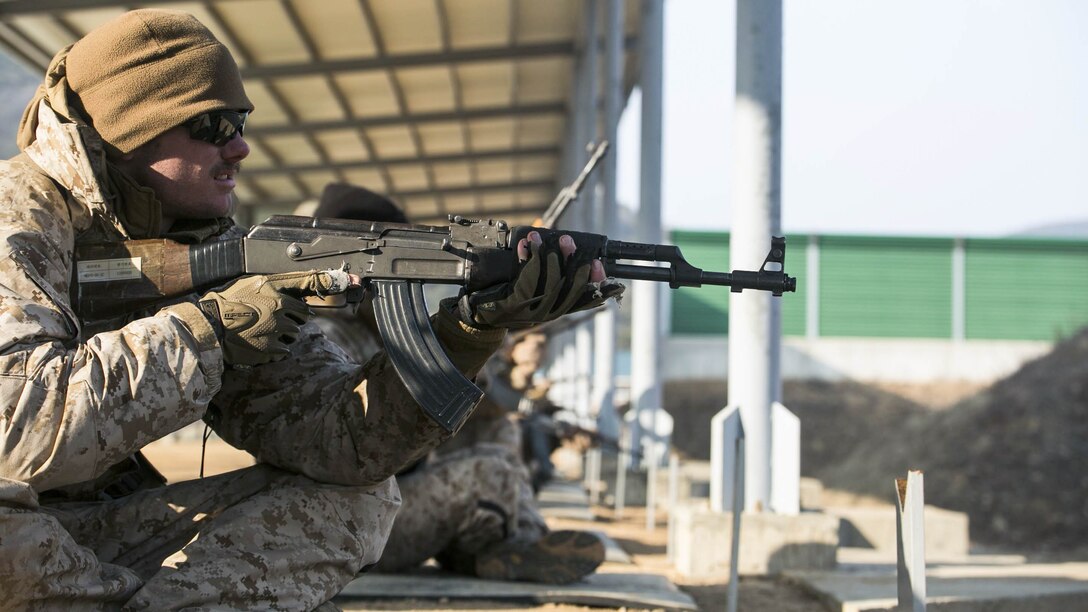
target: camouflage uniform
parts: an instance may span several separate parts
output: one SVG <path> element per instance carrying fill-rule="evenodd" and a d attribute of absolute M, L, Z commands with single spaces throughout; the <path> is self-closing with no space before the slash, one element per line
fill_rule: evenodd
<path fill-rule="evenodd" d="M 475 558 L 497 545 L 536 541 L 549 531 L 538 510 L 529 483 L 529 474 L 521 460 L 520 430 L 507 411 L 486 397 L 481 405 L 457 435 L 437 448 L 425 464 L 397 477 L 403 501 L 384 552 L 375 571 L 396 572 L 414 568 L 435 556 L 446 568 L 473 575 Z M 360 361 L 370 359 L 382 350 L 380 340 L 366 313 L 325 312 L 314 320 L 329 337 Z"/>
<path fill-rule="evenodd" d="M 0 163 L 0 230 L 6 238 L 0 264 L 0 589 L 5 609 L 169 609 L 183 607 L 307 609 L 325 602 L 381 552 L 401 496 L 391 475 L 422 456 L 448 436 L 419 410 L 384 356 L 359 366 L 311 324 L 305 326 L 288 359 L 261 367 L 225 370 L 219 341 L 200 317 L 161 311 L 128 321 L 88 322 L 76 315 L 74 246 L 82 242 L 127 239 L 125 227 L 116 214 L 118 199 L 130 196 L 111 182 L 100 137 L 90 128 L 61 120 L 44 101 L 39 107 L 36 142 L 14 159 Z M 140 447 L 202 418 L 227 442 L 252 453 L 260 464 L 231 474 L 164 487 L 132 468 Z M 453 316 L 437 316 L 434 329 L 458 368 L 472 376 L 501 341 L 502 331 L 480 332 L 461 326 Z M 220 236 L 238 234 L 227 223 Z"/>

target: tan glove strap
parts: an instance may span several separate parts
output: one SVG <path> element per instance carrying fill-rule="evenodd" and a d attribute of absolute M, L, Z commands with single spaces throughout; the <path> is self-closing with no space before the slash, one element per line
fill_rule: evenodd
<path fill-rule="evenodd" d="M 183 321 L 197 340 L 199 348 L 203 351 L 214 349 L 220 346 L 218 336 L 215 329 L 210 321 L 196 305 L 186 302 L 167 307 L 161 310 Z"/>

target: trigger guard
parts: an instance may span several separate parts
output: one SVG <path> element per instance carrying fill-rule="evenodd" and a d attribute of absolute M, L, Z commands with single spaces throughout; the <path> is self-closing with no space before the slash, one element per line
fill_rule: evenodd
<path fill-rule="evenodd" d="M 367 288 L 363 286 L 352 286 L 345 291 L 344 295 L 347 303 L 352 304 L 357 304 L 363 301 L 366 295 Z"/>

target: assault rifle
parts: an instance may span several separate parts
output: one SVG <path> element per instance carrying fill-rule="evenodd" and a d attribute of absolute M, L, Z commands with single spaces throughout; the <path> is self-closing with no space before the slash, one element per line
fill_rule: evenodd
<path fill-rule="evenodd" d="M 796 279 L 784 274 L 785 238 L 773 237 L 768 257 L 758 271 L 710 272 L 690 265 L 676 246 L 617 241 L 597 234 L 521 226 L 513 227 L 500 220 L 477 220 L 452 215 L 447 226 L 437 226 L 276 215 L 253 227 L 244 238 L 188 246 L 167 240 L 143 240 L 80 246 L 77 251 L 78 309 L 85 321 L 137 312 L 169 299 L 218 286 L 244 275 L 341 268 L 361 276 L 374 293 L 374 307 L 380 333 L 389 356 L 410 393 L 428 415 L 449 431 L 457 431 L 483 393 L 452 365 L 431 329 L 423 288 L 424 283 L 457 284 L 469 293 L 515 279 L 520 269 L 515 245 L 531 231 L 538 231 L 547 244 L 556 244 L 563 233 L 571 236 L 577 245 L 576 257 L 603 259 L 606 274 L 614 278 L 666 282 L 673 288 L 711 284 L 731 287 L 735 293 L 745 289 L 769 291 L 776 295 L 795 290 Z M 619 263 L 624 261 L 667 262 L 668 268 Z"/>

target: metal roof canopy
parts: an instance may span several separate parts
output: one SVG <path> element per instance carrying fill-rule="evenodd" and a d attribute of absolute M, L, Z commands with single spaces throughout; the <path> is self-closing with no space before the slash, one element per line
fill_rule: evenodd
<path fill-rule="evenodd" d="M 191 12 L 232 50 L 256 109 L 245 130 L 252 152 L 239 176 L 238 194 L 242 222 L 252 222 L 272 213 L 290 212 L 300 203 L 317 198 L 328 182 L 339 181 L 361 185 L 396 199 L 415 222 L 442 222 L 448 214 L 504 218 L 513 224 L 528 223 L 541 214 L 567 177 L 561 161 L 571 148 L 587 144 L 567 142 L 577 67 L 585 46 L 583 0 L 206 0 L 195 2 L 84 0 L 7 0 L 0 3 L 0 46 L 43 73 L 55 52 L 128 9 L 154 6 Z M 637 77 L 635 45 L 639 21 L 638 0 L 624 0 L 624 98 Z"/>

